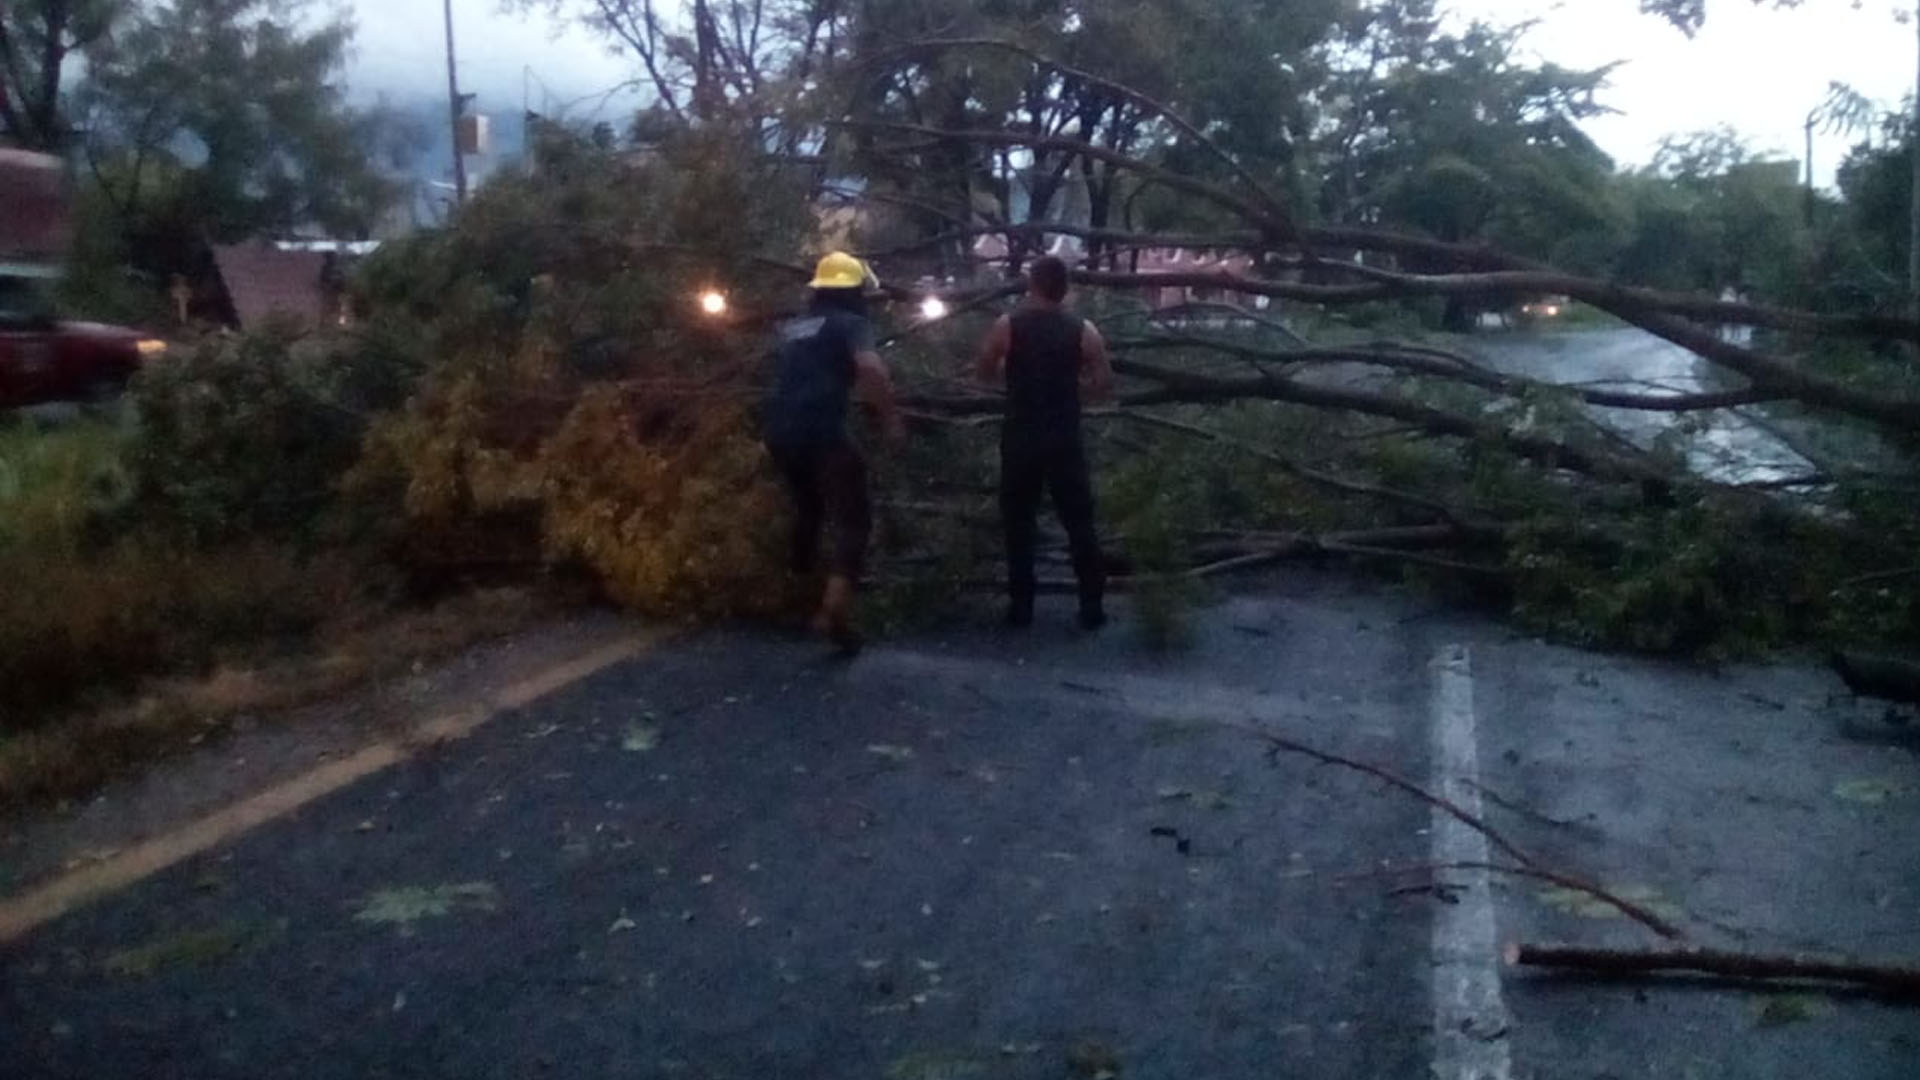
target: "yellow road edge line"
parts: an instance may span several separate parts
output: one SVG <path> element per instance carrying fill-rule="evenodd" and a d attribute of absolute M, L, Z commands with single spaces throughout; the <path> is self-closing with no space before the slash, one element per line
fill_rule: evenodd
<path fill-rule="evenodd" d="M 410 757 L 422 747 L 465 737 L 500 713 L 517 709 L 608 667 L 642 654 L 667 636 L 664 630 L 631 636 L 511 684 L 477 706 L 435 716 L 413 727 L 403 739 L 379 742 L 266 789 L 165 834 L 148 839 L 98 863 L 62 875 L 0 903 L 0 944 L 10 943 L 77 908 L 133 884 Z"/>

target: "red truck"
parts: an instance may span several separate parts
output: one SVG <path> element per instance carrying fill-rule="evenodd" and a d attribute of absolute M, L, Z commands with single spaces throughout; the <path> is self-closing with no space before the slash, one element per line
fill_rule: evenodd
<path fill-rule="evenodd" d="M 70 239 L 70 209 L 64 170 L 58 158 L 0 147 L 0 410 L 53 401 L 94 399 L 117 392 L 144 362 L 165 352 L 165 343 L 133 330 L 94 323 L 61 320 L 54 315 L 52 293 Z"/>

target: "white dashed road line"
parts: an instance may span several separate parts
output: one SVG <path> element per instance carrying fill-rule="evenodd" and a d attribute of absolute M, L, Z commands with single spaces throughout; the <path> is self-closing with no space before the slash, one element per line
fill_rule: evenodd
<path fill-rule="evenodd" d="M 1508 1080 L 1511 1074 L 1509 1039 L 1511 1020 L 1502 997 L 1496 920 L 1488 874 L 1482 869 L 1443 872 L 1458 902 L 1437 904 L 1432 934 L 1433 1076 L 1438 1080 Z M 1472 675 L 1469 651 L 1462 645 L 1442 647 L 1432 661 L 1433 790 L 1475 818 L 1481 817 Z M 1485 836 L 1436 806 L 1431 820 L 1431 854 L 1435 865 L 1488 863 L 1489 853 Z"/>

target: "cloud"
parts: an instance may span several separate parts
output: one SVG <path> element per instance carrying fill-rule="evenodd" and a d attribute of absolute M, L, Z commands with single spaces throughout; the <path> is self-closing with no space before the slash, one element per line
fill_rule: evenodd
<path fill-rule="evenodd" d="M 605 42 L 578 26 L 558 26 L 544 14 L 530 16 L 502 13 L 499 0 L 454 0 L 455 43 L 461 90 L 478 94 L 476 108 L 491 114 L 518 113 L 524 101 L 536 109 L 601 93 L 634 75 L 633 64 L 611 52 Z M 358 28 L 349 79 L 354 95 L 365 98 L 381 92 L 400 99 L 446 95 L 443 6 L 431 0 L 353 0 L 349 6 Z M 592 98 L 575 107 L 583 111 L 594 106 Z"/>

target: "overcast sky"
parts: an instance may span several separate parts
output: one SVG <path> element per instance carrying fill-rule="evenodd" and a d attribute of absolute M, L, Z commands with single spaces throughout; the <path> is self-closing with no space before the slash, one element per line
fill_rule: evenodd
<path fill-rule="evenodd" d="M 1453 0 L 1455 15 L 1508 23 L 1537 18 L 1529 48 L 1540 57 L 1572 68 L 1624 61 L 1602 99 L 1620 114 L 1591 121 L 1588 131 L 1624 165 L 1644 165 L 1663 136 L 1728 123 L 1767 148 L 1795 158 L 1801 156 L 1801 126 L 1832 80 L 1845 81 L 1877 101 L 1892 107 L 1914 84 L 1919 47 L 1914 28 L 1896 23 L 1889 12 L 1912 0 L 1864 0 L 1858 12 L 1850 0 L 1809 0 L 1802 10 L 1777 11 L 1742 0 L 1708 0 L 1708 27 L 1691 42 L 1660 20 L 1638 14 L 1638 0 Z M 497 114 L 518 111 L 524 94 L 536 109 L 571 102 L 568 115 L 584 118 L 601 105 L 600 95 L 634 74 L 629 63 L 577 28 L 559 33 L 545 17 L 525 18 L 499 14 L 500 0 L 453 0 L 463 89 L 480 92 L 480 109 Z M 360 29 L 351 79 L 356 93 L 445 94 L 441 7 L 439 0 L 348 0 Z M 1816 142 L 1816 171 L 1825 183 L 1848 141 L 1836 135 Z M 614 116 L 633 99 L 615 97 L 603 110 Z"/>

